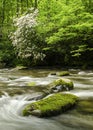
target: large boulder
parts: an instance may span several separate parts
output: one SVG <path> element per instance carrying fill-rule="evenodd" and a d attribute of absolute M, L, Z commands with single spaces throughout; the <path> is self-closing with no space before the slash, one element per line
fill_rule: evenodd
<path fill-rule="evenodd" d="M 78 99 L 75 95 L 69 94 L 55 93 L 57 94 L 54 94 L 45 98 L 30 104 L 25 107 L 23 111 L 23 116 L 27 116 L 32 115 L 40 117 L 45 117 L 54 116 L 62 113 L 63 112 L 64 112 L 70 109 L 76 104 Z"/>

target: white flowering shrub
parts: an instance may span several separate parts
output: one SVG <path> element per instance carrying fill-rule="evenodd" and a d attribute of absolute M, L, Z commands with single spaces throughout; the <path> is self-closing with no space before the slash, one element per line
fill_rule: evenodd
<path fill-rule="evenodd" d="M 36 18 L 38 14 L 38 10 L 34 10 L 34 12 L 32 8 L 30 11 L 31 12 L 24 15 L 19 18 L 16 18 L 14 21 L 14 26 L 16 27 L 16 31 L 13 33 L 12 34 L 10 37 L 12 41 L 12 43 L 16 50 L 18 54 L 18 56 L 23 57 L 21 58 L 32 57 L 35 59 L 41 58 L 42 59 L 44 55 L 42 54 L 40 48 L 41 50 L 41 46 L 38 44 L 40 44 L 38 36 L 36 30 L 37 24 L 38 26 L 36 19 Z"/>

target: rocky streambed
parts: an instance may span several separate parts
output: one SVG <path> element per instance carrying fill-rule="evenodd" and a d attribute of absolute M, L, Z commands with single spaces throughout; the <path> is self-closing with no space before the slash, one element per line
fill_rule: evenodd
<path fill-rule="evenodd" d="M 0 129 L 3 130 L 14 130 L 43 130 L 47 130 L 51 128 L 51 130 L 63 130 L 61 129 L 68 130 L 72 130 L 72 129 L 76 130 L 80 129 L 81 130 L 92 130 L 93 128 L 93 123 L 92 125 L 93 119 L 93 90 L 93 72 L 92 70 L 88 71 L 87 70 L 85 71 L 70 69 L 69 72 L 66 77 L 61 74 L 62 75 L 58 75 L 61 70 L 49 70 L 51 69 L 44 70 L 40 69 L 34 70 L 33 69 L 29 70 L 25 70 L 5 69 L 1 69 L 0 72 L 0 90 L 1 94 L 0 101 L 0 112 L 1 110 L 0 117 Z M 63 114 L 60 113 L 60 115 L 47 118 L 40 118 L 34 117 L 31 115 L 27 117 L 22 117 L 22 112 L 23 108 L 24 108 L 30 104 L 43 98 L 48 94 L 58 93 L 63 90 L 67 90 L 63 93 L 67 93 L 67 95 L 72 94 L 73 94 L 79 97 L 79 101 L 75 108 Z M 64 85 L 58 85 L 60 84 L 54 85 L 54 81 L 60 81 L 57 79 L 62 79 L 68 79 L 72 81 L 73 81 L 74 86 L 74 90 L 72 86 L 70 90 L 71 91 L 66 91 L 70 89 Z M 47 93 L 46 94 L 46 89 L 42 88 L 42 87 L 46 86 L 49 85 L 47 89 Z M 35 89 L 35 86 L 38 86 L 38 89 Z M 52 89 L 50 86 L 51 82 L 52 84 Z"/>

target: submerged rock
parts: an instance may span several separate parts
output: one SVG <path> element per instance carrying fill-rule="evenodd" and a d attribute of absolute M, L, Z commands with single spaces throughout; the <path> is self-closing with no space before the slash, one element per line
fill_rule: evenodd
<path fill-rule="evenodd" d="M 0 97 L 3 95 L 5 94 L 1 91 L 0 92 Z"/>
<path fill-rule="evenodd" d="M 58 93 L 56 94 L 54 94 L 43 99 L 41 99 L 41 100 L 30 104 L 25 107 L 23 111 L 23 116 L 27 116 L 32 115 L 40 117 L 46 117 L 55 116 L 62 113 L 63 112 L 64 112 L 70 109 L 76 104 L 78 99 L 75 95 L 70 94 L 66 94 Z"/>
<path fill-rule="evenodd" d="M 60 71 L 62 72 L 58 72 L 57 75 L 60 76 L 66 76 L 70 75 L 69 71 Z"/>
<path fill-rule="evenodd" d="M 8 95 L 12 96 L 25 94 L 24 93 L 26 92 L 22 89 L 18 89 L 14 88 L 16 89 L 9 89 L 5 91 L 9 94 Z"/>
<path fill-rule="evenodd" d="M 81 113 L 85 115 L 86 114 L 93 114 L 93 100 L 91 99 L 88 99 L 84 100 L 80 100 L 77 107 L 77 112 L 78 110 L 80 114 Z"/>
<path fill-rule="evenodd" d="M 62 71 L 58 72 L 51 72 L 50 75 L 54 75 L 61 76 L 66 76 L 70 75 L 69 71 Z"/>
<path fill-rule="evenodd" d="M 15 68 L 11 69 L 11 71 L 22 70 L 27 70 L 28 68 L 24 66 L 16 66 Z"/>

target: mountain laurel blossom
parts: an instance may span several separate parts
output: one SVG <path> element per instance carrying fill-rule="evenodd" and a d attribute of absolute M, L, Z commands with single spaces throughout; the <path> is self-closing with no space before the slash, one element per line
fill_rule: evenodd
<path fill-rule="evenodd" d="M 37 9 L 35 10 L 30 13 L 24 15 L 19 18 L 14 19 L 14 26 L 16 27 L 16 31 L 13 33 L 12 34 L 10 37 L 12 41 L 12 43 L 15 48 L 17 52 L 19 57 L 25 58 L 30 56 L 34 58 L 34 59 L 38 59 L 38 58 L 42 60 L 44 56 L 44 54 L 43 54 L 38 50 L 41 50 L 37 47 L 39 46 L 38 44 L 40 43 L 36 43 L 36 41 L 35 40 L 39 37 L 37 37 L 35 28 L 38 24 L 36 20 L 36 18 L 38 14 L 38 10 Z"/>

